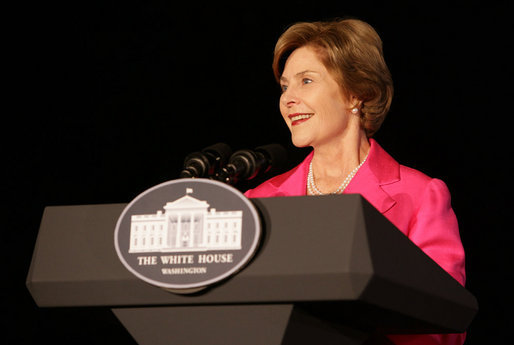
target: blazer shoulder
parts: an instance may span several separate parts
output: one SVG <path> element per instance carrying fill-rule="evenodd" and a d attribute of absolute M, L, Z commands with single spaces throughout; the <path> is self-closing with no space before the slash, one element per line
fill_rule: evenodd
<path fill-rule="evenodd" d="M 398 187 L 404 190 L 408 191 L 409 194 L 416 194 L 420 196 L 424 195 L 427 190 L 436 190 L 445 194 L 449 194 L 448 188 L 445 182 L 440 179 L 428 176 L 428 175 L 418 170 L 402 165 L 400 165 L 400 177 L 399 184 L 394 184 L 390 186 L 393 188 Z"/>
<path fill-rule="evenodd" d="M 403 165 L 400 165 L 400 179 L 409 182 L 413 182 L 421 184 L 428 184 L 433 178 L 422 172 L 413 168 L 408 167 Z"/>

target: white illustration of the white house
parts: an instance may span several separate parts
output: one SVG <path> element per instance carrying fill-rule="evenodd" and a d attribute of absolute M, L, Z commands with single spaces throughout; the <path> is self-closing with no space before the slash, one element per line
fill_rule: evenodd
<path fill-rule="evenodd" d="M 129 253 L 144 252 L 175 252 L 221 250 L 241 250 L 242 218 L 242 211 L 226 211 L 218 212 L 213 208 L 209 209 L 209 204 L 205 201 L 198 200 L 190 195 L 193 191 L 188 188 L 184 196 L 172 202 L 167 202 L 164 206 L 164 212 L 158 210 L 156 214 L 131 215 L 130 245 Z"/>

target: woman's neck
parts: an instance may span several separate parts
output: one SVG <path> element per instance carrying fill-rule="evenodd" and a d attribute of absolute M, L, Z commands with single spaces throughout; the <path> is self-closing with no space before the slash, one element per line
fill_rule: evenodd
<path fill-rule="evenodd" d="M 312 166 L 315 182 L 320 191 L 324 193 L 329 193 L 333 192 L 340 186 L 343 181 L 366 157 L 371 147 L 364 130 L 360 129 L 353 132 L 349 132 L 340 138 L 328 143 L 314 147 L 314 154 L 312 162 Z"/>

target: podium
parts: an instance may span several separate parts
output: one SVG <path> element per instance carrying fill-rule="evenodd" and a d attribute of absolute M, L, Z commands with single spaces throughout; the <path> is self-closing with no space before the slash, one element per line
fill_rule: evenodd
<path fill-rule="evenodd" d="M 476 298 L 425 254 L 363 198 L 356 195 L 345 195 L 263 198 L 251 199 L 262 219 L 263 233 L 260 246 L 252 260 L 238 274 L 194 294 L 175 294 L 138 279 L 123 266 L 116 254 L 113 241 L 113 233 L 116 223 L 126 204 L 85 205 L 47 207 L 44 212 L 27 280 L 27 286 L 38 307 L 108 306 L 140 345 L 187 344 L 386 344 L 384 334 L 457 333 L 466 331 L 478 308 Z"/>

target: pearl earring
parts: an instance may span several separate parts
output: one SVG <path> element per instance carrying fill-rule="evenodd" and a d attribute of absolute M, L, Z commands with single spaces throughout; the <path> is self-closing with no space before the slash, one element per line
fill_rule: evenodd
<path fill-rule="evenodd" d="M 351 111 L 353 114 L 357 114 L 359 110 L 357 107 L 354 107 Z"/>

